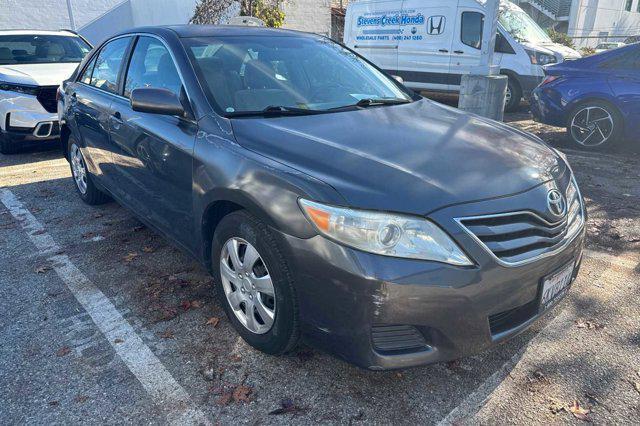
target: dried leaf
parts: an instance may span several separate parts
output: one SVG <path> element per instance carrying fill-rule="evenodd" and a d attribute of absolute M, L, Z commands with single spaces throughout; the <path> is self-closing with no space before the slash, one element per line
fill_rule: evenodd
<path fill-rule="evenodd" d="M 220 319 L 217 317 L 212 317 L 208 319 L 205 325 L 211 325 L 215 328 L 219 325 Z"/>
<path fill-rule="evenodd" d="M 124 343 L 124 340 L 120 338 L 116 338 L 114 341 L 115 344 L 119 344 Z"/>
<path fill-rule="evenodd" d="M 48 265 L 45 264 L 45 265 L 36 266 L 35 271 L 37 274 L 41 274 L 46 272 L 52 269 L 52 267 Z"/>
<path fill-rule="evenodd" d="M 633 381 L 632 384 L 637 392 L 640 394 L 640 382 L 636 381 Z"/>
<path fill-rule="evenodd" d="M 556 399 L 552 399 L 551 398 L 549 407 L 550 411 L 554 414 L 557 414 L 562 411 L 566 409 L 566 408 L 565 404 L 560 401 Z"/>
<path fill-rule="evenodd" d="M 174 334 L 171 330 L 167 328 L 164 332 L 160 333 L 159 336 L 164 339 L 172 339 L 174 338 Z"/>
<path fill-rule="evenodd" d="M 576 418 L 583 421 L 587 421 L 589 420 L 588 415 L 590 413 L 590 409 L 586 408 L 580 406 L 579 402 L 576 399 L 573 404 L 574 405 L 569 406 L 568 411 L 572 413 Z"/>
<path fill-rule="evenodd" d="M 126 262 L 132 262 L 137 256 L 138 258 L 138 253 L 133 252 L 128 254 L 122 259 Z"/>
<path fill-rule="evenodd" d="M 583 328 L 597 330 L 605 328 L 603 324 L 595 322 L 590 320 L 579 319 L 575 321 L 575 323 L 578 328 Z"/>
<path fill-rule="evenodd" d="M 192 307 L 190 308 L 198 309 L 202 307 L 203 305 L 203 303 L 199 300 L 192 300 L 190 306 Z"/>
<path fill-rule="evenodd" d="M 152 253 L 156 250 L 152 247 L 148 246 L 144 246 L 142 249 L 143 252 L 148 253 Z"/>
<path fill-rule="evenodd" d="M 182 306 L 183 310 L 188 311 L 191 307 L 191 301 L 186 300 L 181 303 L 181 308 Z"/>
<path fill-rule="evenodd" d="M 56 352 L 56 356 L 61 357 L 66 355 L 70 353 L 71 349 L 67 346 L 65 346 L 61 348 Z"/>
<path fill-rule="evenodd" d="M 250 396 L 253 390 L 251 387 L 243 385 L 238 385 L 234 390 L 232 395 L 235 402 L 249 402 L 250 400 Z"/>
<path fill-rule="evenodd" d="M 232 394 L 230 393 L 224 393 L 219 399 L 218 397 L 217 403 L 220 405 L 227 405 L 231 402 L 232 396 Z"/>
<path fill-rule="evenodd" d="M 95 213 L 93 216 L 93 218 L 100 218 L 104 216 L 102 213 Z"/>

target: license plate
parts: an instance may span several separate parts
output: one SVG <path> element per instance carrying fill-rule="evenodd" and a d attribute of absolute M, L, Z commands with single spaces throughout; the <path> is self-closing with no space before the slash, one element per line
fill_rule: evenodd
<path fill-rule="evenodd" d="M 542 310 L 547 309 L 556 300 L 564 295 L 568 289 L 573 275 L 574 267 L 574 262 L 571 262 L 560 270 L 548 276 L 543 278 L 543 287 L 540 305 Z"/>

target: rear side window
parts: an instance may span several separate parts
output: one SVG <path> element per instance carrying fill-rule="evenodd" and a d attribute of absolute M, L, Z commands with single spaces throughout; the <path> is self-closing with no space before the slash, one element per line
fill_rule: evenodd
<path fill-rule="evenodd" d="M 92 74 L 96 60 L 96 56 L 93 57 L 93 58 L 86 67 L 83 72 L 79 80 L 83 83 L 88 84 L 90 84 Z"/>
<path fill-rule="evenodd" d="M 118 74 L 126 51 L 130 41 L 130 37 L 125 37 L 114 40 L 106 44 L 99 53 L 94 67 L 90 84 L 91 85 L 111 93 L 117 94 L 118 90 Z"/>
<path fill-rule="evenodd" d="M 129 97 L 132 91 L 137 88 L 144 87 L 162 88 L 167 89 L 179 96 L 182 83 L 175 65 L 169 52 L 162 42 L 154 38 L 141 36 L 138 40 L 134 49 L 128 69 L 125 84 L 124 96 Z"/>
<path fill-rule="evenodd" d="M 480 49 L 482 42 L 482 36 L 484 21 L 484 14 L 477 12 L 463 12 L 461 19 L 461 39 L 462 43 L 476 49 Z"/>

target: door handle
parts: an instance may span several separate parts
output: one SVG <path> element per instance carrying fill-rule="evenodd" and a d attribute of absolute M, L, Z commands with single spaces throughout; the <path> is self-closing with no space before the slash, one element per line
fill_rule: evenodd
<path fill-rule="evenodd" d="M 444 53 L 449 53 L 449 50 L 445 49 L 439 49 L 439 52 Z"/>
<path fill-rule="evenodd" d="M 459 54 L 464 54 L 464 51 L 459 50 L 455 50 L 454 53 Z"/>
<path fill-rule="evenodd" d="M 112 115 L 112 117 L 120 121 L 122 120 L 122 117 L 120 112 L 119 111 L 115 111 Z"/>

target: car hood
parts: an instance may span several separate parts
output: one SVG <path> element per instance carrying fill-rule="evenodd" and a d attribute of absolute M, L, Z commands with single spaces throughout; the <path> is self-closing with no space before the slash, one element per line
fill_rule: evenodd
<path fill-rule="evenodd" d="M 557 55 L 561 56 L 562 60 L 573 60 L 581 58 L 583 56 L 577 51 L 569 47 L 556 43 L 545 43 L 541 45 L 550 50 Z"/>
<path fill-rule="evenodd" d="M 521 192 L 547 181 L 560 178 L 567 167 L 557 153 L 535 137 L 495 122 L 426 100 L 421 100 L 410 104 L 370 108 L 356 111 L 293 117 L 232 119 L 235 138 L 240 145 L 322 180 L 336 189 L 351 207 L 424 214 L 448 205 L 504 196 Z"/>
<path fill-rule="evenodd" d="M 44 64 L 22 64 L 0 65 L 0 81 L 19 84 L 43 86 L 48 86 L 59 85 L 71 75 L 78 65 L 78 63 L 48 63 Z"/>

